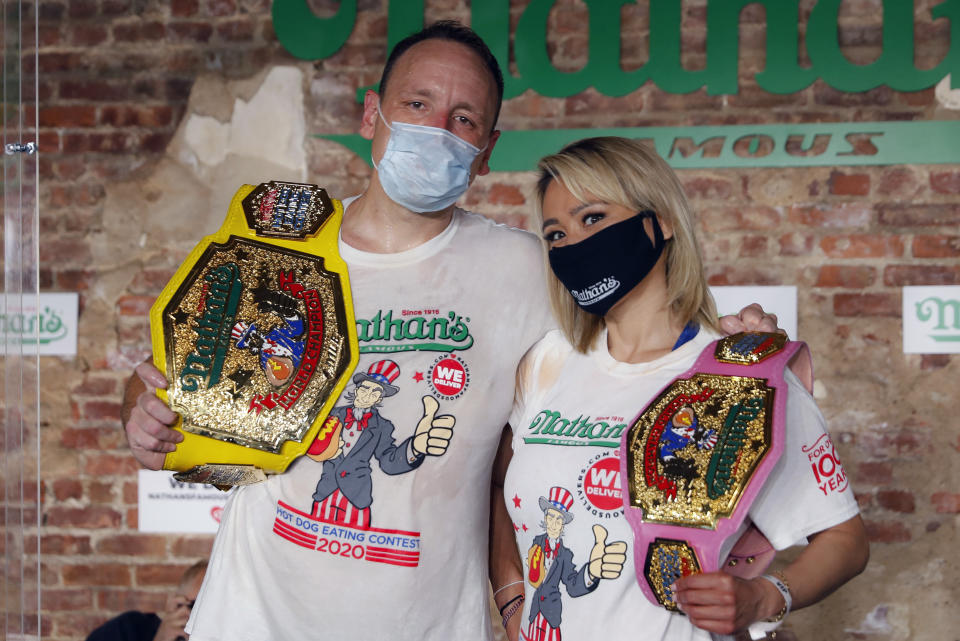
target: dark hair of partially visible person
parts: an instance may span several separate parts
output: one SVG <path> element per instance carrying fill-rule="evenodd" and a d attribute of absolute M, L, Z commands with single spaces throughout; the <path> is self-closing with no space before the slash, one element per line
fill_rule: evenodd
<path fill-rule="evenodd" d="M 198 575 L 206 572 L 208 564 L 208 560 L 202 560 L 197 562 L 185 570 L 181 578 L 180 583 L 181 586 L 186 585 Z"/>
<path fill-rule="evenodd" d="M 504 85 L 503 75 L 499 63 L 486 44 L 472 29 L 454 20 L 442 20 L 434 23 L 398 42 L 391 52 L 384 67 L 381 77 L 378 90 L 380 97 L 384 96 L 392 70 L 397 60 L 408 50 L 413 46 L 421 42 L 432 39 L 447 40 L 459 43 L 469 48 L 481 58 L 494 80 L 498 91 L 496 111 L 491 129 L 495 128 L 499 115 L 503 99 Z"/>

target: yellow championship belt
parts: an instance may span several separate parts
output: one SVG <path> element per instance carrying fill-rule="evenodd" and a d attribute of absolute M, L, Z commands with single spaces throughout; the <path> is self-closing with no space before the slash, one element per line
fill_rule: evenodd
<path fill-rule="evenodd" d="M 358 362 L 358 348 L 347 266 L 338 253 L 338 234 L 343 214 L 342 204 L 315 185 L 275 181 L 254 186 L 244 185 L 236 192 L 222 227 L 197 245 L 161 293 L 150 312 L 154 363 L 168 378 L 169 389 L 156 392 L 182 418 L 175 427 L 185 438 L 165 459 L 164 469 L 177 471 L 180 480 L 226 486 L 262 481 L 267 473 L 283 473 L 292 460 L 306 453 L 319 461 L 337 454 L 340 428 L 335 417 L 326 418 Z"/>

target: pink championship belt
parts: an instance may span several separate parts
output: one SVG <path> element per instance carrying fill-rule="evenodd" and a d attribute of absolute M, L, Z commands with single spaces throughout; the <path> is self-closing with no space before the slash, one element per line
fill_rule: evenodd
<path fill-rule="evenodd" d="M 650 602 L 678 612 L 671 585 L 678 579 L 694 573 L 721 570 L 721 550 L 739 533 L 750 507 L 784 451 L 785 433 L 786 387 L 782 372 L 796 353 L 807 345 L 788 341 L 784 335 L 746 331 L 709 344 L 689 370 L 670 383 L 633 421 L 621 444 L 621 478 L 625 480 L 624 513 L 635 534 L 634 557 L 638 583 Z"/>

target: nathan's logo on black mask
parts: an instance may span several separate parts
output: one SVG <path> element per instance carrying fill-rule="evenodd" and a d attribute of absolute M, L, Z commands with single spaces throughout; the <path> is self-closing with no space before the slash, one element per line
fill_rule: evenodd
<path fill-rule="evenodd" d="M 617 291 L 621 283 L 616 278 L 612 277 L 606 277 L 600 281 L 588 287 L 581 290 L 571 290 L 572 296 L 582 305 L 591 305 L 598 301 L 603 299 Z"/>
<path fill-rule="evenodd" d="M 611 225 L 575 244 L 551 248 L 548 255 L 551 268 L 556 276 L 571 294 L 581 308 L 590 313 L 603 316 L 620 300 L 643 280 L 656 264 L 665 246 L 664 236 L 655 213 L 647 210 L 627 219 Z M 650 239 L 644 227 L 644 221 L 647 217 L 651 218 L 654 238 Z"/>

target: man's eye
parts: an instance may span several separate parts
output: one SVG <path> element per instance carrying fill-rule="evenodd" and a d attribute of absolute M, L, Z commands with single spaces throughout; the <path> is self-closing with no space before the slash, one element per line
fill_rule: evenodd
<path fill-rule="evenodd" d="M 474 127 L 474 122 L 469 118 L 465 116 L 459 115 L 454 118 L 461 124 L 470 127 Z"/>
<path fill-rule="evenodd" d="M 425 106 L 423 102 L 417 101 L 412 101 L 408 103 L 408 106 L 412 108 L 413 109 L 417 109 L 417 110 L 421 109 Z"/>

